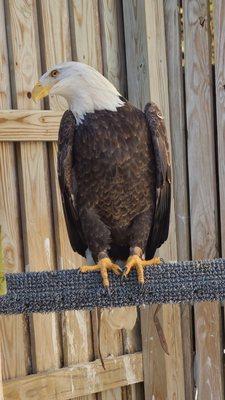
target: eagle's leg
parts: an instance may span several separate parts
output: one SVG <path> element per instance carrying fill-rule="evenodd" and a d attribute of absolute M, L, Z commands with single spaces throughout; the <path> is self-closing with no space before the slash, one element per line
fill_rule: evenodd
<path fill-rule="evenodd" d="M 132 268 L 136 268 L 137 274 L 138 282 L 142 284 L 144 283 L 144 267 L 152 265 L 157 265 L 161 262 L 159 257 L 155 257 L 150 260 L 146 260 L 142 259 L 142 252 L 141 248 L 137 247 L 133 247 L 135 248 L 131 248 L 131 254 L 128 259 L 126 263 L 125 268 L 124 276 L 128 275 Z"/>
<path fill-rule="evenodd" d="M 156 265 L 160 263 L 160 258 L 155 257 L 150 260 L 144 260 L 143 258 L 144 250 L 146 247 L 152 222 L 153 214 L 154 216 L 154 212 L 151 208 L 146 211 L 140 214 L 135 217 L 132 223 L 130 234 L 130 255 L 126 263 L 125 268 L 124 276 L 128 275 L 132 268 L 136 268 L 137 274 L 138 282 L 144 284 L 144 267 L 151 265 Z"/>
<path fill-rule="evenodd" d="M 96 265 L 82 266 L 80 269 L 81 272 L 99 271 L 101 274 L 104 286 L 108 287 L 109 285 L 108 271 L 111 270 L 118 275 L 122 272 L 121 271 L 120 267 L 112 262 L 109 257 L 107 252 L 110 247 L 111 233 L 108 227 L 103 223 L 98 214 L 93 208 L 89 209 L 84 207 L 80 212 L 80 218 L 82 226 L 82 230 L 85 237 L 85 240 L 91 253 Z"/>
<path fill-rule="evenodd" d="M 119 266 L 118 265 L 113 263 L 108 256 L 107 253 L 100 253 L 97 264 L 92 266 L 84 266 L 80 267 L 80 271 L 84 273 L 87 272 L 95 271 L 99 271 L 101 273 L 103 284 L 104 286 L 109 287 L 109 282 L 108 271 L 111 270 L 116 274 L 119 275 L 121 274 L 121 270 Z"/>

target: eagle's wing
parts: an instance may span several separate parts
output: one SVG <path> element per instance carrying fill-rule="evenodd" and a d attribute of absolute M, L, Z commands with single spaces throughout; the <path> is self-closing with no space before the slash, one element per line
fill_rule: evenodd
<path fill-rule="evenodd" d="M 152 227 L 146 251 L 146 258 L 151 258 L 154 256 L 156 249 L 160 247 L 168 237 L 170 214 L 171 192 L 171 168 L 169 150 L 169 146 L 167 138 L 165 125 L 163 117 L 158 107 L 153 103 L 148 103 L 145 108 L 145 114 L 148 124 L 149 133 L 151 136 L 151 141 L 153 145 L 156 169 L 156 208 Z"/>
<path fill-rule="evenodd" d="M 58 176 L 64 213 L 68 234 L 72 248 L 84 257 L 85 255 L 86 246 L 82 238 L 82 233 L 81 226 L 78 215 L 76 202 L 77 186 L 74 168 L 75 163 L 73 145 L 74 147 L 74 136 L 76 133 L 76 121 L 71 111 L 66 111 L 63 115 L 60 125 L 58 141 Z"/>

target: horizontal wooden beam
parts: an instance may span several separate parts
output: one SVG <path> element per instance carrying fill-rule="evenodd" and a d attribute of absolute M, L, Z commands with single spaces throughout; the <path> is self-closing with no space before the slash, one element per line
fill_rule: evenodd
<path fill-rule="evenodd" d="M 36 399 L 49 400 L 64 400 L 87 395 L 99 392 L 106 390 L 138 383 L 143 381 L 142 352 L 115 357 L 109 357 L 105 359 L 105 368 L 104 370 L 99 359 L 95 361 L 83 364 L 79 364 L 71 367 L 62 368 L 54 371 L 50 371 L 13 379 L 3 382 L 4 400 L 32 400 Z"/>
<path fill-rule="evenodd" d="M 0 113 L 0 141 L 57 141 L 58 135 L 59 126 L 62 114 L 62 112 L 58 112 L 49 110 L 1 110 Z"/>

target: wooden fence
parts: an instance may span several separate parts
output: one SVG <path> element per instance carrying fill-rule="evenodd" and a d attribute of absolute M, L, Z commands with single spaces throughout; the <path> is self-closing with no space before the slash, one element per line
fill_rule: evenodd
<path fill-rule="evenodd" d="M 225 0 L 216 0 L 212 3 L 204 0 L 105 0 L 0 0 L 0 152 L 0 223 L 3 235 L 2 239 L 4 266 L 8 272 L 40 270 L 40 265 L 46 269 L 79 267 L 84 261 L 70 249 L 65 227 L 56 173 L 57 132 L 61 114 L 66 105 L 60 98 L 54 98 L 35 104 L 26 96 L 40 76 L 48 67 L 65 60 L 78 60 L 92 65 L 105 75 L 121 92 L 142 109 L 150 99 L 158 103 L 164 113 L 173 156 L 173 178 L 174 188 L 170 234 L 169 239 L 159 252 L 165 259 L 213 258 L 225 254 L 225 115 Z M 73 311 L 60 314 L 5 317 L 0 317 L 0 335 L 4 400 L 61 400 L 78 398 L 84 400 L 193 400 L 224 400 L 223 319 L 223 307 L 217 303 L 205 303 L 193 306 L 165 305 L 160 309 L 159 318 L 165 334 L 170 355 L 165 354 L 159 342 L 153 319 L 155 306 L 141 308 L 138 322 L 132 331 L 112 331 L 106 321 L 102 320 L 101 339 L 102 354 L 106 358 L 106 371 L 101 368 L 98 351 L 98 322 L 97 311 Z M 0 400 L 2 398 L 0 371 Z"/>

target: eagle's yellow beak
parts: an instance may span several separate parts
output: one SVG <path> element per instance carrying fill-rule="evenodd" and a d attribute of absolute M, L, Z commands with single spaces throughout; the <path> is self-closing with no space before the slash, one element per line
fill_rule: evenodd
<path fill-rule="evenodd" d="M 48 95 L 51 88 L 51 86 L 49 85 L 43 86 L 39 83 L 41 82 L 37 82 L 34 87 L 31 94 L 34 101 L 36 101 L 40 100 Z"/>

